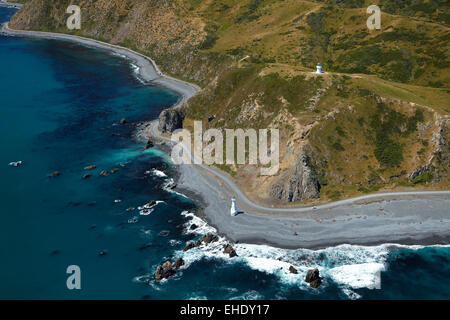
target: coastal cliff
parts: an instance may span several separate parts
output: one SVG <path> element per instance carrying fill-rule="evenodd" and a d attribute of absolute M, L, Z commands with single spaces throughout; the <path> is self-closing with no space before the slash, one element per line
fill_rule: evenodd
<path fill-rule="evenodd" d="M 297 158 L 292 167 L 281 175 L 279 181 L 272 185 L 271 194 L 273 198 L 287 202 L 298 202 L 307 199 L 314 199 L 319 198 L 320 192 L 320 186 L 316 176 L 315 175 L 309 165 L 309 157 L 303 154 Z"/>
<path fill-rule="evenodd" d="M 413 4 L 382 1 L 383 27 L 381 31 L 369 31 L 366 26 L 365 1 L 264 1 L 248 0 L 232 4 L 224 0 L 212 1 L 164 0 L 145 1 L 86 0 L 79 3 L 82 10 L 82 29 L 67 30 L 65 9 L 71 1 L 30 0 L 11 20 L 11 28 L 60 32 L 84 36 L 127 47 L 152 57 L 165 73 L 201 85 L 202 91 L 187 102 L 181 114 L 165 110 L 159 118 L 160 130 L 170 132 L 183 126 L 189 129 L 195 120 L 202 120 L 205 128 L 272 128 L 280 130 L 280 170 L 275 176 L 259 176 L 257 168 L 247 165 L 223 165 L 218 167 L 229 173 L 251 198 L 271 204 L 315 200 L 333 200 L 369 192 L 407 188 L 448 189 L 449 152 L 448 148 L 449 134 L 448 128 L 450 72 L 449 47 L 449 4 L 442 0 L 428 4 L 432 10 L 418 10 Z M 326 74 L 313 75 L 315 64 L 320 61 Z"/>

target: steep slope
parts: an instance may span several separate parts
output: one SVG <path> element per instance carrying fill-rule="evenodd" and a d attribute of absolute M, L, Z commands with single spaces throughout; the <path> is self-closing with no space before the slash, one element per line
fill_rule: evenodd
<path fill-rule="evenodd" d="M 200 85 L 204 89 L 185 106 L 184 128 L 192 128 L 193 120 L 202 120 L 204 128 L 280 128 L 281 165 L 276 176 L 260 176 L 255 165 L 218 166 L 233 177 L 250 197 L 269 204 L 304 201 L 317 198 L 321 201 L 380 190 L 410 187 L 448 188 L 449 149 L 448 115 L 450 111 L 449 4 L 445 1 L 380 1 L 382 12 L 382 30 L 369 31 L 366 26 L 368 0 L 324 0 L 312 1 L 290 0 L 173 0 L 85 0 L 77 3 L 82 9 L 82 29 L 77 31 L 67 30 L 65 9 L 72 1 L 31 0 L 12 18 L 11 27 L 72 33 L 123 45 L 152 56 L 165 72 Z M 319 60 L 328 73 L 318 76 L 311 73 Z"/>

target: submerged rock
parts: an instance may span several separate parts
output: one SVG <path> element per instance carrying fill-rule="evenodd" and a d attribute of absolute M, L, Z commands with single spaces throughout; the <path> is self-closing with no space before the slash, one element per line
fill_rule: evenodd
<path fill-rule="evenodd" d="M 50 173 L 50 177 L 57 177 L 61 175 L 59 171 L 54 171 L 51 175 Z"/>
<path fill-rule="evenodd" d="M 322 282 L 320 276 L 319 271 L 316 267 L 315 269 L 312 269 L 308 270 L 305 280 L 308 284 L 309 283 L 312 288 L 318 288 L 321 284 Z"/>
<path fill-rule="evenodd" d="M 87 179 L 91 177 L 93 175 L 89 174 L 86 174 L 81 178 L 86 179 Z"/>

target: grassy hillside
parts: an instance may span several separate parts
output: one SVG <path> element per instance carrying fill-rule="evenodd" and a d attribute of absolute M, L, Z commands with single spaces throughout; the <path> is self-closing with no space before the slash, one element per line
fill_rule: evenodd
<path fill-rule="evenodd" d="M 73 33 L 123 45 L 152 56 L 165 72 L 200 85 L 205 89 L 188 102 L 184 126 L 189 128 L 194 120 L 203 120 L 205 127 L 230 128 L 279 128 L 281 133 L 281 153 L 282 161 L 278 175 L 271 177 L 260 177 L 253 166 L 220 166 L 231 174 L 250 196 L 263 202 L 273 203 L 273 186 L 297 173 L 298 155 L 305 154 L 310 160 L 307 164 L 320 184 L 320 201 L 386 189 L 417 187 L 424 188 L 449 188 L 448 117 L 450 110 L 449 3 L 442 0 L 420 0 L 378 1 L 382 10 L 382 30 L 368 30 L 366 8 L 372 1 L 356 0 L 321 0 L 313 1 L 291 0 L 94 0 L 83 0 L 78 3 L 82 9 L 82 30 L 70 31 L 65 28 L 65 9 L 72 1 L 31 0 L 13 17 L 12 26 L 18 28 Z M 327 74 L 320 76 L 311 74 L 319 61 Z M 216 115 L 216 119 L 208 123 L 210 115 Z"/>

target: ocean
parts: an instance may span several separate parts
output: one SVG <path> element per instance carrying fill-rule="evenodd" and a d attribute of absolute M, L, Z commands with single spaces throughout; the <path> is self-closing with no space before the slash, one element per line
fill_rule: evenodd
<path fill-rule="evenodd" d="M 223 253 L 224 238 L 208 246 L 183 252 L 186 243 L 216 230 L 191 213 L 200 207 L 196 202 L 165 187 L 176 175 L 176 168 L 165 153 L 156 149 L 144 150 L 145 142 L 138 142 L 134 137 L 136 123 L 157 118 L 161 110 L 174 104 L 179 97 L 165 89 L 141 83 L 136 77 L 135 66 L 123 58 L 107 52 L 62 41 L 0 36 L 0 204 L 0 299 L 450 299 L 450 246 L 404 246 L 389 244 L 377 246 L 360 246 L 344 245 L 318 250 L 288 250 L 242 243 L 233 245 L 239 257 L 230 258 Z M 186 264 L 171 279 L 156 283 L 153 275 L 158 265 L 168 259 L 172 261 L 180 256 Z M 65 272 L 69 265 L 78 265 L 81 271 L 81 290 L 69 290 L 65 282 L 70 275 Z M 303 281 L 307 270 L 318 267 L 324 282 L 319 289 L 312 289 Z M 159 201 L 148 215 L 141 215 L 138 208 L 152 200 Z M 7 21 L 15 9 L 0 8 L 0 21 Z M 290 274 L 288 268 L 292 265 L 298 269 L 298 274 Z M 7 164 L 22 160 L 22 166 L 14 167 Z M 195 223 L 199 227 L 192 231 L 188 226 Z M 95 164 L 96 169 L 89 171 L 84 168 Z M 108 176 L 99 176 L 102 170 L 108 170 Z M 55 170 L 61 174 L 56 177 L 49 177 Z M 124 117 L 127 124 L 119 124 Z"/>

